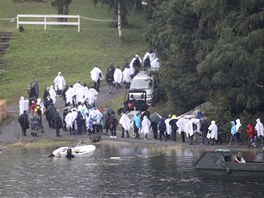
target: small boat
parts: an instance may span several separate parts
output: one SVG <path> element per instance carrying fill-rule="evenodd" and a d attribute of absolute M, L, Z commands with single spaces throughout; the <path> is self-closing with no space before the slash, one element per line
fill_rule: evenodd
<path fill-rule="evenodd" d="M 238 181 L 236 180 L 251 181 L 259 181 L 264 182 L 264 162 L 248 161 L 244 163 L 238 163 L 234 161 L 236 154 L 228 150 L 219 149 L 215 151 L 206 152 L 199 158 L 195 164 L 195 169 L 201 173 L 204 176 L 214 179 L 224 179 L 233 180 Z"/>
<path fill-rule="evenodd" d="M 72 152 L 70 153 L 75 157 L 88 157 L 94 154 L 94 152 L 96 148 L 94 145 L 81 145 L 83 146 L 67 147 L 61 147 L 53 151 L 52 154 L 56 157 L 66 157 L 68 148 L 69 150 L 70 148 Z"/>

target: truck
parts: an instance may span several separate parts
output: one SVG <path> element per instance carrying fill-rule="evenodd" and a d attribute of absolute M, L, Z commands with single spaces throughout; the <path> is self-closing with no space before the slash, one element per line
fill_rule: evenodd
<path fill-rule="evenodd" d="M 153 104 L 152 103 L 154 88 L 154 84 L 155 84 L 153 76 L 149 76 L 147 72 L 145 71 L 141 71 L 132 79 L 128 95 L 130 99 L 133 94 L 133 98 L 136 100 L 142 99 L 142 92 L 146 93 L 145 94 L 146 99 L 146 103 L 149 105 Z"/>

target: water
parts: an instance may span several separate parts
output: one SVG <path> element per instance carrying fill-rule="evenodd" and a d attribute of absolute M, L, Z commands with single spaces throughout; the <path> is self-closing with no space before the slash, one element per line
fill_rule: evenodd
<path fill-rule="evenodd" d="M 201 154 L 195 151 L 183 150 L 175 152 L 170 151 L 160 154 L 152 153 L 149 148 L 120 146 L 98 145 L 96 151 L 92 157 L 86 158 L 74 158 L 70 160 L 63 158 L 54 159 L 46 157 L 52 152 L 53 148 L 47 149 L 21 149 L 5 150 L 0 156 L 0 197 L 58 197 L 62 198 L 83 197 L 222 197 L 263 197 L 264 191 L 264 183 L 233 182 L 217 180 L 209 180 L 199 175 L 194 168 L 194 163 Z"/>

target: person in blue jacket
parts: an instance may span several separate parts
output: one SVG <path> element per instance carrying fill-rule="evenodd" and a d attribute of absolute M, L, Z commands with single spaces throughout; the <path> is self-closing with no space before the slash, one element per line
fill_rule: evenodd
<path fill-rule="evenodd" d="M 132 122 L 133 120 L 133 126 L 135 135 L 135 139 L 140 139 L 139 130 L 141 126 L 141 122 L 140 118 L 139 118 L 137 113 L 134 113 L 134 116 Z"/>
<path fill-rule="evenodd" d="M 231 121 L 231 135 L 229 145 L 230 147 L 232 143 L 233 138 L 237 147 L 237 143 L 236 130 L 236 126 L 234 121 Z"/>

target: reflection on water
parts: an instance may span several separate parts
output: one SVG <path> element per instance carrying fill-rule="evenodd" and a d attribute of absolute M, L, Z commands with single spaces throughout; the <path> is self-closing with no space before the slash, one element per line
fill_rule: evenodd
<path fill-rule="evenodd" d="M 194 163 L 200 155 L 200 153 L 188 150 L 184 150 L 176 152 L 169 151 L 162 154 L 153 154 L 147 147 L 130 147 L 116 146 L 98 145 L 95 153 L 92 157 L 86 158 L 78 158 L 69 160 L 64 158 L 53 159 L 47 157 L 52 151 L 52 149 L 35 150 L 24 149 L 6 150 L 1 154 L 0 169 L 0 197 L 96 197 L 254 197 L 262 197 L 264 190 L 264 184 L 258 183 L 234 182 L 211 180 L 201 177 L 194 169 Z"/>

